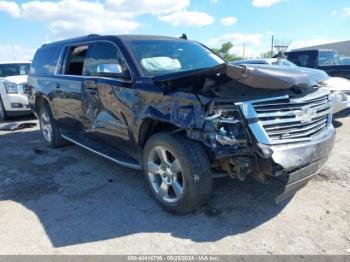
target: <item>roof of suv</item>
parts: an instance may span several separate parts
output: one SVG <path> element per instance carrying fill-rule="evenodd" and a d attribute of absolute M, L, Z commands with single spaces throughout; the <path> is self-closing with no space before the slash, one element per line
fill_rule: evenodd
<path fill-rule="evenodd" d="M 46 46 L 57 45 L 62 44 L 66 44 L 85 41 L 87 40 L 92 41 L 108 38 L 114 38 L 118 39 L 122 41 L 145 40 L 160 40 L 187 41 L 182 38 L 178 37 L 165 36 L 147 35 L 104 35 L 90 34 L 90 35 L 73 38 L 55 42 L 44 44 L 43 47 Z"/>

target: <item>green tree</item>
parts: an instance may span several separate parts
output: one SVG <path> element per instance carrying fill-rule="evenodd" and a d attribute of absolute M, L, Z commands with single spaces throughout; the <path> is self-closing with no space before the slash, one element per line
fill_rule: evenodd
<path fill-rule="evenodd" d="M 229 53 L 230 49 L 234 46 L 231 42 L 226 42 L 222 44 L 220 48 L 212 48 L 213 53 L 214 52 L 226 60 L 230 62 L 233 61 L 238 60 L 242 59 L 241 58 Z"/>

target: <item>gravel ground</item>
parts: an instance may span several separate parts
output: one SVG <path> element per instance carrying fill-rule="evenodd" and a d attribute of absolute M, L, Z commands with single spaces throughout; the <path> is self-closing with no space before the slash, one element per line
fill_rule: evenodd
<path fill-rule="evenodd" d="M 289 201 L 277 206 L 273 204 L 268 190 L 256 182 L 250 181 L 243 183 L 226 178 L 217 180 L 210 207 L 215 208 L 220 212 L 214 213 L 208 208 L 186 216 L 174 216 L 165 212 L 157 206 L 150 196 L 140 173 L 117 165 L 72 145 L 59 149 L 49 149 L 44 145 L 37 127 L 13 132 L 0 132 L 0 227 L 0 254 L 350 254 L 350 118 L 344 118 L 335 122 L 337 129 L 336 145 L 328 162 L 319 175 Z"/>

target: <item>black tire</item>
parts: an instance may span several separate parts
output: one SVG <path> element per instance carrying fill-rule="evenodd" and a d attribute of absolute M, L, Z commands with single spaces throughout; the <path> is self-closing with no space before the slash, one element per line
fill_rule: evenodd
<path fill-rule="evenodd" d="M 61 147 L 67 144 L 68 142 L 62 137 L 60 129 L 59 129 L 56 121 L 53 116 L 52 112 L 49 105 L 45 103 L 40 106 L 39 111 L 39 120 L 42 133 L 44 141 L 45 141 L 48 146 L 54 148 Z M 44 125 L 44 121 L 43 119 L 44 115 L 48 117 L 48 124 L 50 124 L 52 130 L 50 139 L 44 134 L 45 130 L 44 126 L 46 123 Z"/>
<path fill-rule="evenodd" d="M 2 122 L 7 120 L 7 116 L 5 108 L 2 101 L 1 96 L 0 98 L 0 121 Z"/>
<path fill-rule="evenodd" d="M 195 210 L 207 203 L 210 198 L 212 187 L 212 180 L 209 161 L 206 153 L 201 145 L 183 136 L 166 133 L 157 133 L 148 140 L 143 151 L 143 165 L 146 181 L 151 192 L 156 201 L 166 210 L 172 213 L 183 215 Z M 158 147 L 163 147 L 170 150 L 172 155 L 173 154 L 180 164 L 182 172 L 180 172 L 182 178 L 183 190 L 180 199 L 173 203 L 170 203 L 166 201 L 161 197 L 159 192 L 157 193 L 152 184 L 148 168 L 150 153 Z M 163 179 L 161 175 L 159 175 L 161 184 Z"/>

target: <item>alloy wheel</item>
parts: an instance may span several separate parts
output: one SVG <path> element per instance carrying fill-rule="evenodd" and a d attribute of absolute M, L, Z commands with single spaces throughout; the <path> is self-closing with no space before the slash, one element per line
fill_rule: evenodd
<path fill-rule="evenodd" d="M 43 111 L 40 118 L 40 122 L 42 133 L 43 135 L 45 140 L 50 143 L 52 140 L 53 135 L 53 131 L 50 119 L 50 117 L 47 112 Z"/>
<path fill-rule="evenodd" d="M 154 192 L 164 201 L 168 203 L 174 203 L 180 200 L 183 194 L 184 190 L 184 180 L 182 168 L 180 162 L 172 152 L 166 148 L 162 146 L 157 146 L 151 150 L 148 159 L 148 176 Z"/>

